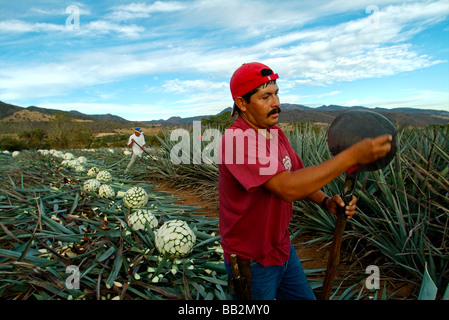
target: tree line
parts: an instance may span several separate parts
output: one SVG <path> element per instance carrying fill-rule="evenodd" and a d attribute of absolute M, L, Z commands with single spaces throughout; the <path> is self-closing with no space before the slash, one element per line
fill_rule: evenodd
<path fill-rule="evenodd" d="M 96 133 L 112 131 L 116 129 L 124 128 L 124 124 L 108 121 L 79 122 L 68 114 L 64 112 L 57 112 L 52 119 L 47 122 L 23 122 L 15 123 L 1 122 L 0 134 L 5 135 L 0 140 L 0 150 L 7 150 L 11 151 L 33 149 L 65 149 L 80 148 L 125 147 L 130 134 L 115 134 L 96 137 Z M 153 136 L 146 136 L 147 143 L 155 146 L 160 144 L 157 138 Z M 128 123 L 125 128 L 139 126 L 137 123 Z M 11 132 L 16 135 L 10 137 Z"/>

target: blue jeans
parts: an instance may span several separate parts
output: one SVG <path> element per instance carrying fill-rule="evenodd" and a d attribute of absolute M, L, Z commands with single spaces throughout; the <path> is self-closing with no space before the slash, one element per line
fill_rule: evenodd
<path fill-rule="evenodd" d="M 289 260 L 280 266 L 270 266 L 264 267 L 255 261 L 251 261 L 251 291 L 253 300 L 317 300 L 308 282 L 303 270 L 301 263 L 292 244 L 291 246 Z M 231 274 L 231 270 L 230 265 L 225 262 L 226 269 L 229 277 Z"/>

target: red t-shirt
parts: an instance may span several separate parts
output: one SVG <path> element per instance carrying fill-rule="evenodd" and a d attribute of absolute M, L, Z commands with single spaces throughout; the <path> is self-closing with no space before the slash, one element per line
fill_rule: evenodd
<path fill-rule="evenodd" d="M 229 262 L 229 255 L 235 253 L 239 258 L 254 260 L 264 266 L 275 265 L 281 265 L 288 260 L 290 249 L 290 243 L 288 227 L 292 214 L 292 204 L 283 200 L 261 186 L 275 175 L 285 170 L 293 171 L 304 167 L 302 162 L 291 146 L 286 136 L 278 126 L 274 126 L 269 130 L 272 137 L 268 140 L 264 134 L 253 129 L 239 117 L 225 132 L 221 139 L 218 157 L 219 179 L 219 195 L 220 207 L 219 224 L 221 236 L 221 243 L 226 261 Z"/>

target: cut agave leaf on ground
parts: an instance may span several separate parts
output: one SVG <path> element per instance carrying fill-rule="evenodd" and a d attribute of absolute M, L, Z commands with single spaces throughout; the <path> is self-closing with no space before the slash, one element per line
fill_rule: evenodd
<path fill-rule="evenodd" d="M 46 156 L 35 152 L 23 151 L 20 161 L 13 161 L 0 156 L 2 167 L 6 174 L 0 177 L 0 187 L 3 191 L 0 197 L 1 220 L 0 237 L 0 297 L 6 299 L 110 299 L 117 297 L 124 299 L 186 299 L 185 292 L 196 292 L 196 282 L 206 282 L 203 286 L 207 298 L 215 297 L 216 286 L 197 276 L 210 277 L 211 270 L 203 265 L 205 261 L 223 266 L 213 270 L 218 279 L 226 274 L 221 253 L 209 250 L 206 243 L 195 248 L 195 256 L 189 254 L 181 259 L 172 260 L 160 256 L 153 241 L 158 228 L 166 222 L 174 219 L 186 222 L 196 232 L 201 233 L 202 239 L 217 239 L 218 219 L 198 215 L 199 207 L 176 204 L 181 198 L 159 190 L 147 180 L 118 177 L 113 173 L 124 170 L 116 169 L 118 161 L 114 153 L 106 152 L 88 152 L 80 150 L 70 150 L 74 157 L 84 155 L 87 160 L 86 168 L 94 167 L 111 172 L 112 178 L 111 186 L 116 190 L 125 192 L 134 187 L 142 188 L 149 193 L 146 199 L 138 199 L 143 210 L 150 210 L 156 220 L 151 223 L 144 221 L 146 229 L 133 230 L 128 224 L 131 211 L 125 206 L 121 194 L 102 199 L 98 193 L 84 191 L 84 183 L 92 178 L 87 175 L 87 169 L 83 173 L 62 165 L 62 159 L 50 155 Z M 188 291 L 181 285 L 183 281 L 182 266 L 184 262 L 196 272 L 187 281 Z M 79 289 L 65 288 L 65 281 L 71 276 L 79 276 Z M 76 273 L 65 273 L 68 265 L 78 268 Z M 157 281 L 152 282 L 155 275 Z"/>
<path fill-rule="evenodd" d="M 431 277 L 428 271 L 427 264 L 426 262 L 425 267 L 425 269 L 421 286 L 418 298 L 418 300 L 435 300 L 437 293 L 438 289 Z"/>

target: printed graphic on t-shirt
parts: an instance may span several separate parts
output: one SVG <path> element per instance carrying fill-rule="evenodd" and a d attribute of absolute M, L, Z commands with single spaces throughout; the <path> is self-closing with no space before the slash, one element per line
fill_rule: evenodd
<path fill-rule="evenodd" d="M 285 156 L 283 159 L 283 164 L 287 171 L 289 172 L 291 171 L 292 165 L 291 160 L 289 156 Z"/>

